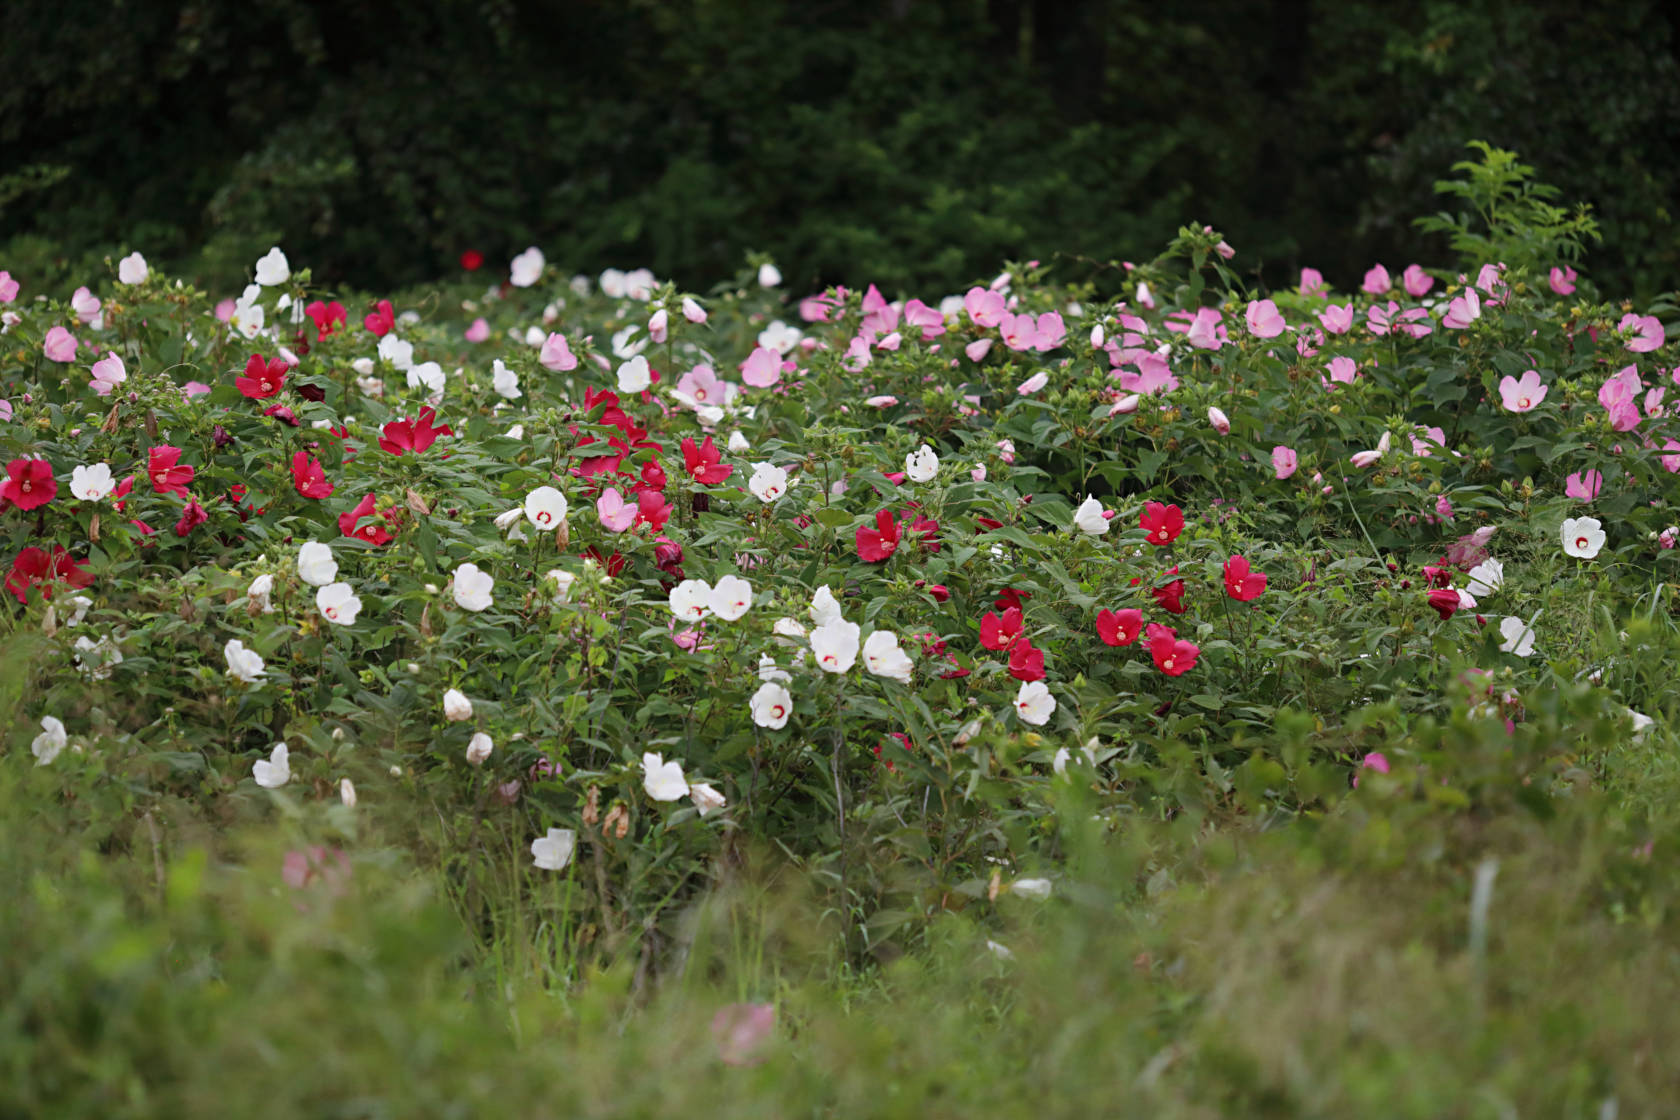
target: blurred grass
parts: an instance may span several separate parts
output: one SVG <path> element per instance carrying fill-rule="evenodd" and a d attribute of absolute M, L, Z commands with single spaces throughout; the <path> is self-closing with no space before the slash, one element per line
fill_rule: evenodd
<path fill-rule="evenodd" d="M 288 887 L 279 875 L 286 848 L 333 836 L 327 815 L 224 825 L 183 802 L 122 803 L 104 757 L 66 755 L 48 770 L 14 749 L 0 769 L 0 1117 L 334 1117 L 675 1115 L 960 1117 L 1034 1115 L 1506 1117 L 1668 1115 L 1680 1093 L 1680 1015 L 1671 796 L 1657 818 L 1623 809 L 1619 790 L 1658 780 L 1673 793 L 1672 762 L 1653 746 L 1608 754 L 1604 782 L 1537 814 L 1518 801 L 1413 812 L 1406 778 L 1367 775 L 1366 788 L 1329 813 L 1266 831 L 1181 820 L 1107 830 L 1073 789 L 1060 812 L 1070 858 L 1048 903 L 1004 897 L 986 921 L 955 913 L 935 923 L 924 946 L 877 970 L 857 972 L 838 963 L 814 893 L 768 859 L 748 859 L 680 918 L 657 970 L 624 953 L 606 967 L 573 960 L 540 904 L 486 945 L 464 925 L 439 875 L 396 845 L 378 806 L 366 806 L 345 889 Z M 706 1027 L 717 1007 L 739 1000 L 776 1002 L 779 1032 L 762 1066 L 723 1066 Z M 1495 865 L 1482 950 L 1473 946 L 1470 911 L 1476 868 Z M 567 890 L 565 873 L 538 883 L 534 896 Z"/>

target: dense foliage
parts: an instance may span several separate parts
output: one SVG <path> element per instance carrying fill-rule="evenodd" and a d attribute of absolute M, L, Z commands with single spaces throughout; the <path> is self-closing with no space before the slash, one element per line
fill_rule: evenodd
<path fill-rule="evenodd" d="M 27 903 L 0 916 L 0 934 L 47 957 L 40 973 L 0 970 L 9 1107 L 195 1114 L 212 1069 L 255 1063 L 248 1113 L 311 1110 L 367 1091 L 369 1115 L 536 1099 L 553 1072 L 533 1040 L 592 1053 L 628 1000 L 669 999 L 671 1029 L 652 1029 L 593 1073 L 573 1075 L 581 1114 L 664 1107 L 723 1094 L 703 1023 L 723 997 L 715 1044 L 737 1065 L 774 1043 L 822 1053 L 757 1082 L 757 1106 L 864 1112 L 869 1068 L 905 1096 L 876 1110 L 972 1116 L 981 1100 L 1028 1106 L 1047 1075 L 1087 1109 L 1110 1062 L 1149 1104 L 1176 1114 L 1447 1114 L 1473 1091 L 1495 1102 L 1650 1103 L 1673 1077 L 1628 1023 L 1674 1038 L 1658 977 L 1672 982 L 1675 605 L 1680 457 L 1672 297 L 1638 309 L 1605 302 L 1574 267 L 1594 217 L 1554 206 L 1510 153 L 1483 146 L 1445 187 L 1477 221 L 1439 220 L 1463 270 L 1374 265 L 1351 292 L 1310 270 L 1266 299 L 1242 286 L 1242 247 L 1195 223 L 1115 290 L 1051 283 L 1031 260 L 960 292 L 889 302 L 874 285 L 792 295 L 765 259 L 709 291 L 688 291 L 643 269 L 573 277 L 530 248 L 490 285 L 460 281 L 394 298 L 337 299 L 275 247 L 237 298 L 195 290 L 131 252 L 67 301 L 34 295 L 27 275 L 0 271 L 0 521 L 7 740 L 0 887 Z M 344 1042 L 304 1086 L 279 1087 L 267 1034 L 299 1040 L 327 1021 Z M 1510 891 L 1531 926 L 1490 942 L 1488 896 L 1500 869 L 1569 883 Z M 1555 952 L 1591 1010 L 1527 1020 Z M 422 1068 L 451 1048 L 510 1052 L 506 1079 Z M 1435 1032 L 1426 1046 L 1371 1017 L 1392 999 Z M 1058 1033 L 1041 1053 L 1002 1045 L 1045 1023 Z M 837 977 L 870 1029 L 831 1005 Z M 1295 968 L 1316 979 L 1312 995 L 1277 986 Z M 626 1078 L 631 1053 L 671 1077 Z M 102 1056 L 96 1075 L 65 1073 L 82 1053 Z M 939 1024 L 923 1037 L 903 1007 Z"/>
<path fill-rule="evenodd" d="M 208 0 L 169 6 L 73 1 L 11 6 L 0 55 L 0 258 L 64 295 L 106 254 L 139 242 L 154 261 L 206 286 L 230 286 L 270 243 L 281 242 L 321 280 L 370 288 L 436 277 L 467 247 L 500 259 L 533 242 L 588 273 L 628 259 L 692 285 L 726 273 L 747 250 L 770 252 L 801 288 L 870 277 L 890 296 L 953 287 L 1007 257 L 1055 259 L 1059 280 L 1081 280 L 1168 239 L 1185 212 L 1214 221 L 1279 288 L 1305 264 L 1350 287 L 1369 261 L 1405 254 L 1435 266 L 1451 263 L 1444 244 L 1419 240 L 1408 226 L 1463 138 L 1478 135 L 1524 153 L 1569 196 L 1595 203 L 1607 239 L 1594 271 L 1615 289 L 1645 299 L 1680 276 L 1680 149 L 1672 141 L 1680 94 L 1673 13 L 1649 0 L 1609 7 L 1472 0 L 1410 7 L 1278 0 L 1214 13 L 1109 0 L 901 0 L 871 4 L 641 0 L 607 4 L 510 2 L 315 5 L 291 0 L 256 6 Z"/>

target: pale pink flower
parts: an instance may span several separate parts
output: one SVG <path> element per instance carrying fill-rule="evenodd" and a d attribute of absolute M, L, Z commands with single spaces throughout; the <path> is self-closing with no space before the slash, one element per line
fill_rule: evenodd
<path fill-rule="evenodd" d="M 1509 412 L 1527 412 L 1538 406 L 1545 398 L 1549 388 L 1542 383 L 1538 370 L 1528 370 L 1518 379 L 1507 375 L 1503 377 L 1498 386 L 1503 407 Z"/>
<path fill-rule="evenodd" d="M 1207 416 L 1210 424 L 1219 435 L 1229 435 L 1231 428 L 1230 421 L 1224 412 L 1215 405 L 1208 408 Z"/>
<path fill-rule="evenodd" d="M 968 343 L 964 348 L 965 355 L 972 361 L 978 363 L 984 360 L 992 348 L 994 340 L 990 338 L 984 338 Z"/>
<path fill-rule="evenodd" d="M 557 372 L 571 371 L 577 367 L 577 359 L 570 350 L 568 341 L 563 334 L 555 332 L 547 335 L 542 344 L 539 354 L 539 362 L 544 368 Z"/>
<path fill-rule="evenodd" d="M 1584 472 L 1571 473 L 1567 476 L 1565 491 L 1567 497 L 1589 503 L 1595 500 L 1601 490 L 1602 476 L 1598 470 L 1590 469 Z"/>
<path fill-rule="evenodd" d="M 769 388 L 778 383 L 781 377 L 782 367 L 780 353 L 763 346 L 756 346 L 740 367 L 743 381 L 748 385 L 759 388 Z"/>
<path fill-rule="evenodd" d="M 904 318 L 907 325 L 918 327 L 922 330 L 922 341 L 928 341 L 946 332 L 944 316 L 936 308 L 930 307 L 915 298 L 906 303 L 904 310 Z"/>
<path fill-rule="evenodd" d="M 1247 306 L 1245 317 L 1249 330 L 1258 338 L 1267 339 L 1275 337 L 1287 330 L 1287 324 L 1270 298 L 1250 302 Z"/>
<path fill-rule="evenodd" d="M 597 514 L 602 526 L 611 532 L 617 533 L 627 531 L 634 522 L 640 508 L 634 503 L 627 503 L 616 488 L 607 488 L 597 499 L 596 504 Z"/>
<path fill-rule="evenodd" d="M 127 379 L 126 369 L 120 357 L 113 350 L 90 367 L 91 387 L 99 396 L 108 396 L 113 390 Z"/>
<path fill-rule="evenodd" d="M 1271 456 L 1276 478 L 1282 480 L 1290 478 L 1298 468 L 1298 455 L 1295 450 L 1283 445 L 1278 445 L 1273 448 Z"/>
<path fill-rule="evenodd" d="M 1573 268 L 1566 266 L 1550 268 L 1549 277 L 1549 284 L 1554 293 L 1564 296 L 1572 295 L 1576 289 L 1575 282 L 1578 278 L 1578 273 Z"/>
<path fill-rule="evenodd" d="M 490 328 L 486 319 L 479 317 L 474 320 L 464 333 L 465 340 L 474 343 L 480 343 L 486 341 L 490 336 Z"/>
<path fill-rule="evenodd" d="M 1017 393 L 1024 396 L 1033 394 L 1044 388 L 1048 382 L 1048 373 L 1041 369 L 1017 387 Z"/>
<path fill-rule="evenodd" d="M 1187 331 L 1187 339 L 1193 348 L 1217 350 L 1223 346 L 1222 314 L 1214 308 L 1203 307 L 1198 309 Z"/>
<path fill-rule="evenodd" d="M 897 397 L 892 395 L 878 395 L 867 398 L 864 403 L 870 407 L 883 408 L 892 406 L 899 403 Z"/>
<path fill-rule="evenodd" d="M 73 294 L 71 300 L 71 306 L 80 321 L 84 324 L 92 324 L 98 318 L 102 306 L 101 302 L 86 286 L 78 288 Z"/>
<path fill-rule="evenodd" d="M 1328 364 L 1330 383 L 1343 383 L 1350 384 L 1355 380 L 1357 373 L 1357 365 L 1351 358 L 1344 355 L 1338 355 L 1330 360 Z"/>
<path fill-rule="evenodd" d="M 1429 292 L 1434 283 L 1434 279 L 1427 274 L 1420 266 L 1414 263 L 1406 268 L 1402 276 L 1402 282 L 1406 292 L 1414 298 L 1421 297 Z"/>
<path fill-rule="evenodd" d="M 1035 321 L 1032 348 L 1041 353 L 1056 349 L 1065 342 L 1066 332 L 1064 321 L 1059 313 L 1053 311 L 1040 314 Z"/>
<path fill-rule="evenodd" d="M 17 280 L 13 278 L 9 271 L 0 271 L 0 304 L 10 304 L 17 298 L 20 286 Z"/>
<path fill-rule="evenodd" d="M 964 307 L 971 320 L 978 326 L 985 328 L 998 327 L 1002 322 L 1006 313 L 1006 306 L 1004 298 L 999 292 L 988 290 L 977 286 L 970 289 L 964 298 Z"/>
<path fill-rule="evenodd" d="M 1466 288 L 1461 295 L 1451 300 L 1443 320 L 1443 326 L 1449 329 L 1464 329 L 1481 317 L 1481 301 L 1475 288 Z"/>
<path fill-rule="evenodd" d="M 67 363 L 73 360 L 78 348 L 78 340 L 63 326 L 54 326 L 47 331 L 43 341 L 43 353 L 48 360 L 61 363 Z"/>
<path fill-rule="evenodd" d="M 1305 267 L 1301 270 L 1298 290 L 1300 294 L 1307 297 L 1322 298 L 1327 298 L 1329 290 L 1320 271 L 1309 267 Z"/>
<path fill-rule="evenodd" d="M 1392 288 L 1392 281 L 1389 273 L 1383 265 L 1377 263 L 1365 274 L 1361 290 L 1372 295 L 1381 295 L 1386 293 Z"/>

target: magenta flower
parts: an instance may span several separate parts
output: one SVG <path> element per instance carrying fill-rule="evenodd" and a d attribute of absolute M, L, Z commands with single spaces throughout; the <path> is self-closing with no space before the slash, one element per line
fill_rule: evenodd
<path fill-rule="evenodd" d="M 1628 312 L 1619 322 L 1617 328 L 1618 332 L 1627 333 L 1631 332 L 1632 336 L 1625 344 L 1626 350 L 1636 353 L 1652 352 L 1662 346 L 1665 340 L 1665 333 L 1661 322 L 1654 316 L 1638 316 Z"/>
<path fill-rule="evenodd" d="M 1549 284 L 1554 293 L 1565 296 L 1573 294 L 1577 288 L 1575 282 L 1579 276 L 1576 270 L 1567 266 L 1551 268 L 1549 275 Z"/>
<path fill-rule="evenodd" d="M 1469 288 L 1461 295 L 1451 300 L 1446 314 L 1443 319 L 1443 326 L 1449 329 L 1463 329 L 1481 317 L 1481 301 L 1475 289 Z"/>
<path fill-rule="evenodd" d="M 1547 387 L 1543 384 L 1537 370 L 1528 370 L 1518 379 L 1507 375 L 1503 377 L 1498 386 L 1503 406 L 1507 411 L 1518 412 L 1527 412 L 1538 406 L 1544 399 L 1548 391 Z"/>
<path fill-rule="evenodd" d="M 1590 469 L 1584 472 L 1575 472 L 1567 476 L 1565 492 L 1568 497 L 1588 503 L 1596 499 L 1602 487 L 1602 475 L 1597 469 Z"/>
<path fill-rule="evenodd" d="M 1267 299 L 1250 302 L 1247 306 L 1246 319 L 1249 330 L 1257 337 L 1265 339 L 1276 337 L 1287 329 L 1287 325 L 1273 301 Z"/>
<path fill-rule="evenodd" d="M 1385 267 L 1379 263 L 1375 265 L 1365 274 L 1361 288 L 1365 292 L 1372 295 L 1382 295 L 1388 292 L 1392 287 L 1392 281 L 1389 273 Z"/>

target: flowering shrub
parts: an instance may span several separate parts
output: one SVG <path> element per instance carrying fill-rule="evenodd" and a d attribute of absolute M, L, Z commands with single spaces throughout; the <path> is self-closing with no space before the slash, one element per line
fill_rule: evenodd
<path fill-rule="evenodd" d="M 237 299 L 195 292 L 129 256 L 69 304 L 30 298 L 27 277 L 8 277 L 0 353 L 0 517 L 8 627 L 52 640 L 25 695 L 40 763 L 209 799 L 287 798 L 332 805 L 417 788 L 435 804 L 447 847 L 492 821 L 525 851 L 533 885 L 589 861 L 572 904 L 606 935 L 642 926 L 726 864 L 740 838 L 779 846 L 842 892 L 847 942 L 856 948 L 966 900 L 1051 891 L 1058 790 L 1080 787 L 1112 828 L 1134 813 L 1289 813 L 1343 799 L 1358 773 L 1431 797 L 1477 798 L 1488 773 L 1456 773 L 1435 728 L 1459 719 L 1502 722 L 1517 747 L 1502 776 L 1546 792 L 1584 743 L 1529 733 L 1526 710 L 1566 692 L 1632 731 L 1668 705 L 1667 675 L 1638 662 L 1635 618 L 1671 610 L 1680 444 L 1671 303 L 1633 310 L 1600 302 L 1570 264 L 1587 226 L 1554 227 L 1547 261 L 1466 260 L 1461 270 L 1374 267 L 1350 290 L 1306 270 L 1296 291 L 1247 292 L 1219 233 L 1191 225 L 1153 262 L 1115 267 L 1116 291 L 1057 285 L 1031 260 L 965 292 L 889 301 L 874 285 L 789 295 L 769 262 L 712 290 L 692 292 L 643 270 L 566 278 L 533 247 L 493 281 L 363 299 L 325 290 L 275 248 Z"/>

